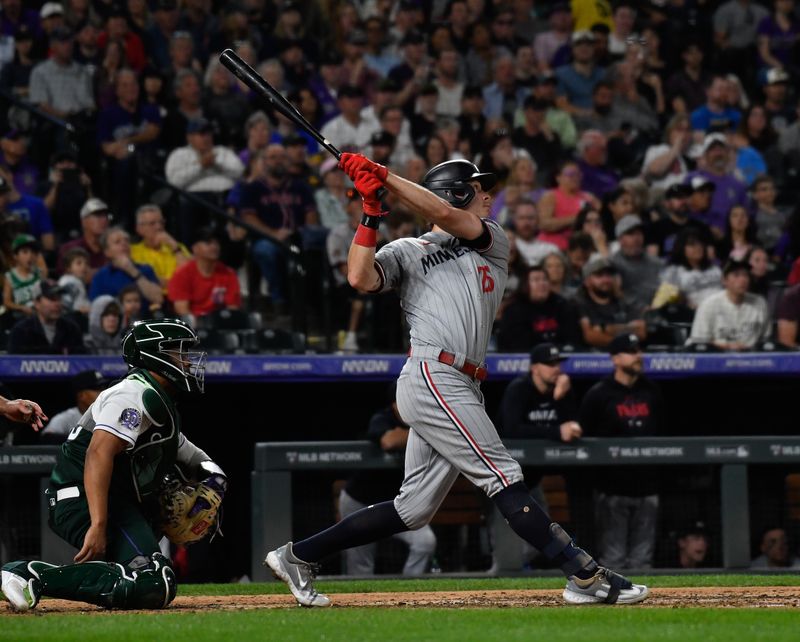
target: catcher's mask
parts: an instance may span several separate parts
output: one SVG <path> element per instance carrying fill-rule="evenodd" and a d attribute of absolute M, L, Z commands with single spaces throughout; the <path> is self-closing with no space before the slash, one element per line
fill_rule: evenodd
<path fill-rule="evenodd" d="M 423 178 L 422 186 L 436 194 L 455 207 L 462 209 L 468 206 L 475 196 L 475 189 L 469 182 L 478 181 L 484 191 L 489 191 L 496 183 L 496 176 L 491 173 L 481 173 L 476 165 L 466 160 L 460 159 L 443 162 L 430 169 Z"/>
<path fill-rule="evenodd" d="M 179 318 L 136 321 L 122 340 L 123 357 L 128 365 L 153 371 L 165 377 L 181 391 L 204 393 L 204 378 L 207 354 L 203 351 L 192 351 L 188 350 L 199 342 L 194 330 Z"/>

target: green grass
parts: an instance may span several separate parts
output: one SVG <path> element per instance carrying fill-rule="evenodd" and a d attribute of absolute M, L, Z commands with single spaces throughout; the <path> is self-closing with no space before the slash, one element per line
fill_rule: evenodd
<path fill-rule="evenodd" d="M 530 641 L 553 642 L 567 641 L 616 642 L 636 641 L 717 642 L 747 641 L 792 642 L 798 639 L 800 613 L 789 609 L 639 608 L 635 606 L 614 608 L 593 607 L 573 608 L 395 609 L 368 608 L 326 609 L 283 608 L 256 610 L 194 612 L 108 613 L 95 615 L 34 613 L 0 617 L 0 642 L 227 642 L 254 641 L 307 642 L 315 640 L 357 642 L 367 641 L 498 642 Z M 564 582 L 557 578 L 437 578 L 416 580 L 321 581 L 318 588 L 331 593 L 393 591 L 443 591 L 540 588 L 561 588 Z M 739 586 L 799 586 L 800 575 L 683 575 L 634 578 L 656 587 Z M 179 595 L 231 595 L 288 593 L 282 584 L 276 582 L 261 584 L 181 585 Z"/>
<path fill-rule="evenodd" d="M 788 610 L 642 609 L 630 608 L 608 609 L 597 608 L 569 609 L 546 608 L 526 609 L 445 610 L 427 609 L 402 610 L 348 609 L 306 610 L 299 609 L 229 612 L 211 612 L 206 614 L 160 613 L 145 616 L 127 614 L 93 617 L 78 615 L 3 618 L 0 640 L 19 642 L 50 640 L 61 642 L 134 642 L 155 640 L 169 642 L 235 642 L 254 640 L 274 640 L 282 642 L 307 642 L 315 640 L 358 642 L 366 641 L 453 642 L 523 641 L 570 642 L 584 640 L 618 642 L 629 640 L 694 642 L 729 642 L 736 640 L 780 642 L 797 640 L 798 614 Z"/>
<path fill-rule="evenodd" d="M 333 593 L 415 592 L 517 589 L 552 589 L 563 588 L 565 580 L 555 577 L 523 577 L 517 578 L 446 578 L 347 580 L 319 581 L 314 584 L 322 593 Z M 742 586 L 800 586 L 800 575 L 708 575 L 645 576 L 630 577 L 636 582 L 655 587 L 692 587 L 715 586 L 725 587 Z M 284 584 L 277 582 L 244 584 L 212 584 L 180 585 L 178 595 L 235 595 L 278 594 L 288 592 Z"/>

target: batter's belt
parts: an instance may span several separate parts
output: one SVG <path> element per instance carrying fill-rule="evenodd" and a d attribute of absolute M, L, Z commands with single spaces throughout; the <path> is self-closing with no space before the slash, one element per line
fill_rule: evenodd
<path fill-rule="evenodd" d="M 488 376 L 488 370 L 484 365 L 468 360 L 462 356 L 434 347 L 427 346 L 421 348 L 413 347 L 409 349 L 408 356 L 421 359 L 433 359 L 446 365 L 451 366 L 473 379 L 480 381 L 484 381 Z"/>

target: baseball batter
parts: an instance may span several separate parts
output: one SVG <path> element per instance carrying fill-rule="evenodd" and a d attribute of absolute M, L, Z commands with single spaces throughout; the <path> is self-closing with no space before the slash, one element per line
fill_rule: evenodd
<path fill-rule="evenodd" d="M 405 477 L 397 498 L 364 508 L 326 530 L 300 542 L 290 543 L 268 553 L 265 562 L 277 577 L 285 581 L 301 606 L 329 606 L 330 600 L 312 587 L 317 562 L 333 552 L 384 538 L 404 530 L 421 528 L 431 520 L 460 472 L 488 494 L 516 533 L 559 565 L 569 580 L 562 596 L 569 603 L 632 603 L 644 600 L 649 590 L 597 564 L 588 553 L 574 545 L 570 536 L 541 509 L 528 493 L 519 464 L 507 452 L 485 410 L 479 383 L 488 375 L 483 364 L 493 322 L 506 283 L 509 243 L 503 229 L 488 218 L 495 176 L 479 172 L 475 165 L 465 160 L 446 161 L 428 171 L 421 187 L 395 175 L 362 155 L 345 153 L 339 166 L 350 176 L 362 196 L 364 215 L 348 255 L 348 280 L 356 289 L 373 294 L 395 288 L 410 327 L 410 353 L 398 379 L 397 400 L 401 416 L 411 428 L 406 451 Z M 401 203 L 433 224 L 431 231 L 418 238 L 398 239 L 375 253 L 376 233 L 383 212 L 376 192 L 385 186 Z"/>
<path fill-rule="evenodd" d="M 177 466 L 206 494 L 197 497 L 218 497 L 220 501 L 227 484 L 223 471 L 206 454 L 183 436 L 175 402 L 180 393 L 202 393 L 206 353 L 187 350 L 198 342 L 194 329 L 176 318 L 136 322 L 123 340 L 123 358 L 133 368 L 123 380 L 101 393 L 71 431 L 61 449 L 47 489 L 50 528 L 63 539 L 79 549 L 73 565 L 57 566 L 40 561 L 15 561 L 2 566 L 1 594 L 15 611 L 34 609 L 41 596 L 83 601 L 109 608 L 132 609 L 151 609 L 167 607 L 176 594 L 176 579 L 168 559 L 161 554 L 158 543 L 161 533 L 157 500 L 164 480 Z M 208 512 L 195 501 L 187 514 L 201 517 Z M 201 528 L 213 527 L 213 518 L 202 522 Z"/>

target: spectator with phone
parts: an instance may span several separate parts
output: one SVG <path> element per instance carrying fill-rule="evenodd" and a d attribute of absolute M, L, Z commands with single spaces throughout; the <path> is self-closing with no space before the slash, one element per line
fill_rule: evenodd
<path fill-rule="evenodd" d="M 79 164 L 77 156 L 69 150 L 56 152 L 51 158 L 48 181 L 45 187 L 43 200 L 52 217 L 56 237 L 61 243 L 80 235 L 82 224 L 80 213 L 82 207 L 92 195 L 90 178 Z"/>

